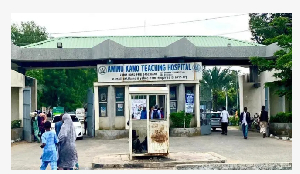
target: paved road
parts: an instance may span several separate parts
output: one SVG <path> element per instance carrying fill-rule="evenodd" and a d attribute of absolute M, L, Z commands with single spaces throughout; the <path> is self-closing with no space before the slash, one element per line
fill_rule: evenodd
<path fill-rule="evenodd" d="M 170 152 L 182 152 L 186 151 L 193 152 L 191 151 L 200 152 L 214 152 L 226 157 L 229 163 L 246 163 L 269 162 L 292 162 L 292 142 L 279 140 L 268 138 L 263 139 L 260 133 L 249 132 L 249 137 L 247 140 L 243 139 L 241 131 L 235 130 L 229 130 L 228 135 L 221 135 L 218 130 L 207 136 L 191 137 L 170 137 Z M 128 153 L 128 139 L 108 140 L 99 140 L 91 138 L 83 138 L 85 139 L 76 141 L 77 148 L 79 159 L 79 164 L 81 169 L 90 169 L 93 158 L 95 156 L 103 154 L 116 153 Z M 20 169 L 24 170 L 28 169 L 35 170 L 39 170 L 40 162 L 39 158 L 42 152 L 42 150 L 37 143 L 32 143 L 20 142 L 12 145 L 11 150 L 11 169 L 16 170 Z"/>

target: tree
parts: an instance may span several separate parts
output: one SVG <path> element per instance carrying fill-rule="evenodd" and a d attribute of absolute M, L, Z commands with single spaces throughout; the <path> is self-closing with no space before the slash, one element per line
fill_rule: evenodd
<path fill-rule="evenodd" d="M 11 40 L 13 44 L 19 46 L 23 46 L 34 43 L 42 41 L 47 40 L 48 36 L 47 32 L 45 27 L 43 27 L 36 25 L 34 21 L 29 21 L 27 22 L 21 22 L 21 25 L 15 24 L 15 23 L 11 25 Z M 44 100 L 41 99 L 41 98 L 43 94 L 44 83 L 43 70 L 28 70 L 30 71 L 26 71 L 26 76 L 28 76 L 37 79 L 38 83 L 37 88 L 37 95 L 38 107 L 44 106 L 46 104 Z"/>
<path fill-rule="evenodd" d="M 11 25 L 11 40 L 14 44 L 18 46 L 22 46 L 30 44 L 35 43 L 42 41 L 47 40 L 48 36 L 48 32 L 47 34 L 46 29 L 47 28 L 36 25 L 34 21 L 30 21 L 26 22 L 21 22 L 21 26 L 14 24 Z"/>
<path fill-rule="evenodd" d="M 274 14 L 268 14 L 269 18 L 264 14 L 260 14 L 250 15 L 251 18 L 249 22 L 251 30 L 258 32 L 252 32 L 253 37 L 259 39 L 256 41 L 266 45 L 274 43 L 281 47 L 281 50 L 275 52 L 274 55 L 276 58 L 276 60 L 267 60 L 261 57 L 254 57 L 250 58 L 251 63 L 259 67 L 259 72 L 277 70 L 274 74 L 274 77 L 278 78 L 279 80 L 265 84 L 266 87 L 276 87 L 276 93 L 280 96 L 286 96 L 287 99 L 292 100 L 292 14 L 288 13 L 278 13 Z M 257 30 L 263 26 L 267 26 L 269 30 Z"/>
<path fill-rule="evenodd" d="M 42 106 L 51 107 L 60 106 L 65 107 L 65 111 L 72 111 L 79 107 L 83 107 L 86 101 L 86 97 L 88 88 L 93 86 L 93 82 L 97 81 L 97 76 L 96 69 L 92 68 L 88 69 L 56 69 L 32 70 L 26 71 L 26 75 L 34 78 L 38 80 L 37 92 L 38 108 L 41 108 Z M 48 37 L 45 27 L 38 26 L 32 21 L 28 22 L 21 22 L 21 26 L 14 24 L 11 25 L 11 40 L 14 44 L 18 46 L 22 46 L 42 41 L 47 39 Z"/>
<path fill-rule="evenodd" d="M 203 72 L 203 80 L 201 81 L 201 85 L 204 88 L 210 89 L 212 91 L 213 109 L 215 111 L 217 111 L 218 107 L 218 102 L 219 92 L 225 90 L 230 86 L 230 82 L 232 81 L 232 77 L 230 74 L 230 70 L 229 68 L 222 70 L 220 69 L 222 68 L 217 68 L 216 66 L 211 69 L 204 69 Z"/>
<path fill-rule="evenodd" d="M 284 17 L 291 21 L 292 21 L 292 13 L 250 13 L 249 16 L 250 17 L 249 24 L 250 29 L 253 37 L 251 39 L 256 42 L 260 44 L 264 44 L 264 41 L 267 39 L 273 38 L 280 35 L 285 34 L 285 35 L 289 33 L 289 32 L 285 30 L 285 26 L 276 26 L 268 25 L 275 19 L 279 17 Z"/>

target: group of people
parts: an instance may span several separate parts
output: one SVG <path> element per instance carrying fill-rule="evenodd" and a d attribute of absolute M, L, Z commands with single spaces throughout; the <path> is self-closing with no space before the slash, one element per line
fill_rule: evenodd
<path fill-rule="evenodd" d="M 151 119 L 163 119 L 164 117 L 164 112 L 162 107 L 160 108 L 159 109 L 158 105 L 156 105 L 152 107 L 151 108 L 149 112 L 149 115 Z M 147 112 L 146 107 L 143 107 L 143 110 L 141 112 L 141 119 L 147 119 Z"/>
<path fill-rule="evenodd" d="M 34 137 L 37 142 L 41 142 L 40 141 L 42 135 L 45 131 L 44 125 L 47 120 L 47 117 L 45 113 L 42 113 L 38 111 L 36 111 L 30 116 L 32 117 L 32 121 L 33 133 Z"/>
<path fill-rule="evenodd" d="M 47 121 L 44 124 L 45 131 L 41 137 L 42 145 L 39 147 L 43 148 L 43 152 L 41 156 L 41 165 L 40 169 L 45 170 L 50 162 L 51 170 L 73 170 L 75 166 L 75 168 L 79 168 L 78 163 L 78 157 L 75 142 L 77 138 L 75 128 L 72 121 L 71 117 L 68 113 L 62 114 L 58 117 L 60 119 L 55 124 L 55 132 L 51 130 L 51 122 Z"/>
<path fill-rule="evenodd" d="M 239 119 L 240 124 L 241 122 L 244 139 L 247 139 L 248 137 L 248 127 L 250 124 L 251 123 L 250 114 L 247 110 L 247 107 L 244 107 L 244 111 L 240 114 Z M 260 111 L 259 117 L 260 133 L 262 133 L 264 139 L 266 136 L 266 131 L 268 124 L 269 119 L 268 117 L 268 113 L 269 112 L 265 111 L 265 106 L 262 106 L 261 113 Z M 222 107 L 221 117 L 220 121 L 221 123 L 222 133 L 220 134 L 224 134 L 227 135 L 227 130 L 229 119 L 229 113 L 227 112 L 225 107 Z"/>

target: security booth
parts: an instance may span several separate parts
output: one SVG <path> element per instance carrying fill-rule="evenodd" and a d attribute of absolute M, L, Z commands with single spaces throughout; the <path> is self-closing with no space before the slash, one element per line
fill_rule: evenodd
<path fill-rule="evenodd" d="M 101 64 L 97 66 L 98 74 L 98 82 L 94 82 L 94 101 L 93 103 L 95 120 L 94 124 L 95 136 L 104 139 L 112 139 L 129 137 L 129 141 L 130 159 L 134 156 L 145 156 L 162 155 L 167 156 L 169 151 L 169 129 L 171 124 L 170 115 L 172 113 L 183 111 L 188 109 L 194 117 L 191 122 L 191 126 L 200 130 L 200 89 L 199 82 L 202 78 L 202 64 L 198 62 L 191 62 L 187 63 L 158 63 L 136 64 Z M 157 105 L 160 110 L 160 117 L 156 118 L 154 113 L 158 113 L 158 111 L 153 112 L 153 107 Z M 153 119 L 150 118 L 153 114 Z"/>
<path fill-rule="evenodd" d="M 167 156 L 169 152 L 169 115 L 170 111 L 169 102 L 169 85 L 166 87 L 129 87 L 129 111 L 131 118 L 129 121 L 129 146 L 130 158 L 137 156 Z M 153 110 L 149 112 L 149 108 L 151 108 L 150 101 L 150 96 L 156 96 L 163 99 L 162 103 L 163 103 L 165 110 L 160 110 L 159 113 L 160 114 L 159 118 L 154 118 Z"/>

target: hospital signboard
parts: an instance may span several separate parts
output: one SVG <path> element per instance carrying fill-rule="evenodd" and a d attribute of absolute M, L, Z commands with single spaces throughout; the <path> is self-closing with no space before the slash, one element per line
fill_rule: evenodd
<path fill-rule="evenodd" d="M 159 63 L 137 64 L 101 64 L 97 65 L 98 82 L 123 82 L 144 81 L 171 81 L 194 80 L 202 80 L 202 62 L 193 62 L 191 63 Z"/>

